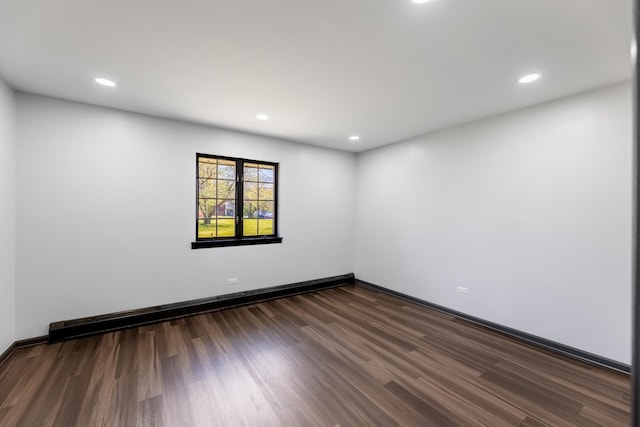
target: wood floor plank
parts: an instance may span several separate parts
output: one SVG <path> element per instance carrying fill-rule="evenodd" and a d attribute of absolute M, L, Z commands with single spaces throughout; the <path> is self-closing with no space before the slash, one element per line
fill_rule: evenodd
<path fill-rule="evenodd" d="M 164 399 L 163 396 L 159 395 L 138 402 L 137 407 L 137 414 L 135 426 L 138 427 L 173 427 L 166 415 Z"/>
<path fill-rule="evenodd" d="M 163 392 L 163 388 L 161 368 L 161 364 L 155 337 L 155 332 L 147 332 L 139 335 L 137 340 L 135 358 L 136 356 L 136 365 L 137 369 L 135 373 L 138 377 L 137 380 L 136 399 L 138 402 L 147 401 L 155 397 L 161 396 Z M 147 402 L 145 409 L 157 405 L 158 399 Z"/>
<path fill-rule="evenodd" d="M 101 426 L 105 425 L 111 409 L 111 401 L 115 383 L 118 355 L 120 347 L 114 344 L 113 340 L 107 340 L 101 339 L 96 356 L 94 366 L 90 372 L 91 378 L 87 387 L 78 416 L 78 420 L 76 425 L 97 426 Z"/>
<path fill-rule="evenodd" d="M 629 376 L 561 356 L 453 317 L 359 285 L 336 288 L 114 332 L 78 340 L 17 350 L 0 368 L 0 427 L 64 426 L 69 427 L 118 426 L 163 427 L 238 426 L 441 426 L 548 426 L 613 427 L 629 425 L 630 391 Z"/>

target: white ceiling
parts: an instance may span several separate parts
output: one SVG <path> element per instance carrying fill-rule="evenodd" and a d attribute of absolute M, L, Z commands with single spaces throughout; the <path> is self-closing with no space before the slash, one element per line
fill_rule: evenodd
<path fill-rule="evenodd" d="M 0 75 L 15 89 L 122 109 L 207 124 L 351 151 L 362 151 L 456 124 L 629 79 L 633 75 L 629 52 L 632 30 L 632 0 L 434 0 L 422 5 L 402 0 L 0 0 Z M 543 79 L 527 86 L 516 83 L 519 77 L 533 71 L 543 72 Z M 117 81 L 115 90 L 97 86 L 92 80 L 100 75 Z M 257 113 L 267 113 L 271 119 L 265 123 L 255 119 Z M 361 141 L 348 141 L 350 134 L 361 135 Z"/>

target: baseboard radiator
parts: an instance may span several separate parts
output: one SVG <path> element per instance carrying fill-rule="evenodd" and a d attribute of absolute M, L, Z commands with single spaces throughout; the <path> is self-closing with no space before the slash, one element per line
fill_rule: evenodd
<path fill-rule="evenodd" d="M 52 322 L 49 327 L 49 342 L 51 343 L 133 327 L 154 323 L 217 310 L 245 305 L 263 301 L 356 283 L 353 272 L 348 274 L 278 286 L 211 297 L 114 313 L 62 321 Z"/>

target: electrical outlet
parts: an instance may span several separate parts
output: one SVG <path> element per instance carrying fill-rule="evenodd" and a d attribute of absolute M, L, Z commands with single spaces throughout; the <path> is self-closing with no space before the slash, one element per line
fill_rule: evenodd
<path fill-rule="evenodd" d="M 457 292 L 459 293 L 468 294 L 469 291 L 467 287 L 459 286 L 457 288 Z"/>
<path fill-rule="evenodd" d="M 238 278 L 229 278 L 227 281 L 228 285 L 231 285 L 238 284 Z"/>

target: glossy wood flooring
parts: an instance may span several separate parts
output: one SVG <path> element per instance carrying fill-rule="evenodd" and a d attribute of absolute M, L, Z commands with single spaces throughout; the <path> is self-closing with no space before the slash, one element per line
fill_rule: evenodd
<path fill-rule="evenodd" d="M 629 423 L 629 377 L 550 354 L 454 318 L 363 287 L 348 286 L 52 345 L 42 345 L 17 351 L 0 369 L 0 426 L 174 426 L 450 426 L 623 426 Z"/>

